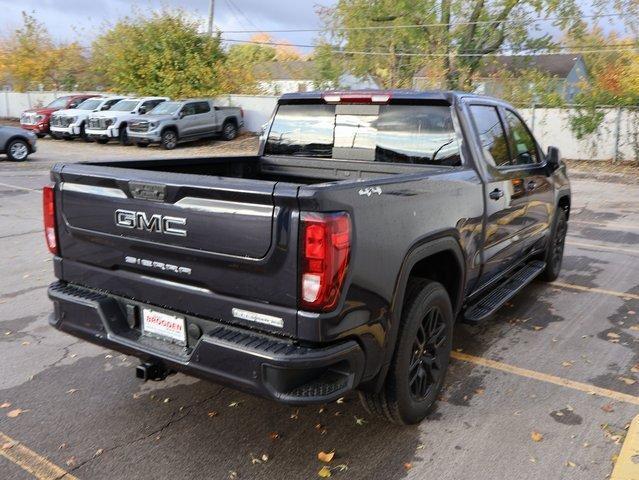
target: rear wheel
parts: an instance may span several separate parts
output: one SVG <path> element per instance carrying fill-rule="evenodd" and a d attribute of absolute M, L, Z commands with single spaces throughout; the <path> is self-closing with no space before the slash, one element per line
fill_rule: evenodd
<path fill-rule="evenodd" d="M 108 143 L 109 140 L 105 138 L 97 138 L 96 141 L 99 144 L 104 144 Z"/>
<path fill-rule="evenodd" d="M 164 131 L 161 136 L 161 145 L 163 149 L 170 150 L 176 148 L 178 139 L 177 133 L 173 130 L 169 129 Z"/>
<path fill-rule="evenodd" d="M 407 292 L 407 298 L 404 308 L 396 350 L 385 383 L 379 393 L 360 392 L 360 397 L 364 406 L 370 413 L 378 415 L 398 424 L 415 424 L 420 422 L 427 416 L 434 404 L 441 390 L 449 362 L 452 345 L 453 316 L 451 303 L 446 291 L 440 283 L 424 280 L 417 280 L 410 283 Z"/>
<path fill-rule="evenodd" d="M 566 237 L 568 225 L 567 220 L 567 213 L 563 208 L 558 207 L 556 213 L 548 245 L 547 244 L 544 260 L 546 264 L 545 270 L 541 273 L 539 278 L 547 282 L 551 282 L 557 279 L 561 270 Z"/>
<path fill-rule="evenodd" d="M 234 140 L 237 136 L 238 131 L 237 127 L 234 122 L 230 121 L 228 121 L 223 125 L 222 130 L 222 138 L 227 141 Z"/>
<path fill-rule="evenodd" d="M 28 143 L 24 140 L 20 139 L 15 139 L 10 142 L 7 148 L 6 154 L 9 160 L 18 162 L 26 160 L 30 152 Z"/>

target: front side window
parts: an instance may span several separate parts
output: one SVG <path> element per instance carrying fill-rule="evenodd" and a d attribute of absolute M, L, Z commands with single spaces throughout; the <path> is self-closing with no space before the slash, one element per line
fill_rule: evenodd
<path fill-rule="evenodd" d="M 293 155 L 374 162 L 459 166 L 461 162 L 458 139 L 454 128 L 451 107 L 443 105 L 362 105 L 340 104 L 336 105 L 283 105 L 278 108 L 266 145 L 266 154 Z"/>
<path fill-rule="evenodd" d="M 494 166 L 505 166 L 510 165 L 510 157 L 506 135 L 496 107 L 483 105 L 472 105 L 470 109 L 479 137 L 484 153 L 485 159 Z"/>
<path fill-rule="evenodd" d="M 536 142 L 520 118 L 512 111 L 506 109 L 506 119 L 509 129 L 509 139 L 512 155 L 512 165 L 525 165 L 539 163 Z"/>
<path fill-rule="evenodd" d="M 189 103 L 185 104 L 181 111 L 182 116 L 184 117 L 192 115 L 196 114 L 195 113 L 195 104 L 193 103 Z"/>

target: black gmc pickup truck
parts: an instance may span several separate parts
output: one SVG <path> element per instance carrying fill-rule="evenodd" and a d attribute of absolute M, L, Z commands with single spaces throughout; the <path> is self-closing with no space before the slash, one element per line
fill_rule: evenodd
<path fill-rule="evenodd" d="M 417 423 L 425 418 L 441 390 L 450 356 L 455 321 L 480 323 L 536 277 L 552 282 L 560 271 L 571 198 L 566 170 L 555 147 L 544 152 L 512 106 L 495 99 L 455 92 L 353 91 L 283 95 L 261 138 L 259 156 L 56 164 L 50 173 L 54 184 L 44 189 L 45 232 L 58 280 L 47 291 L 55 307 L 49 323 L 59 330 L 143 360 L 136 372 L 140 378 L 158 380 L 177 370 L 294 405 L 329 402 L 356 388 L 367 410 L 401 424 Z"/>

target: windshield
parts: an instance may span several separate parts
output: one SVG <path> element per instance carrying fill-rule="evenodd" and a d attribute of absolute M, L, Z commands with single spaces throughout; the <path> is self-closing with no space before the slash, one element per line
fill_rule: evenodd
<path fill-rule="evenodd" d="M 67 103 L 69 97 L 59 97 L 48 104 L 46 108 L 55 108 L 59 109 L 64 107 L 68 104 Z"/>
<path fill-rule="evenodd" d="M 78 105 L 77 109 L 82 110 L 94 110 L 99 107 L 103 100 L 101 99 L 88 99 Z"/>
<path fill-rule="evenodd" d="M 134 111 L 137 106 L 139 102 L 138 100 L 121 100 L 113 106 L 110 110 L 113 111 Z"/>
<path fill-rule="evenodd" d="M 149 112 L 149 114 L 154 115 L 171 115 L 176 114 L 182 104 L 179 102 L 172 102 L 166 101 L 168 102 L 162 102 Z"/>
<path fill-rule="evenodd" d="M 458 139 L 454 129 L 451 107 L 442 105 L 391 105 L 351 104 L 329 105 L 312 104 L 308 105 L 281 105 L 278 109 L 266 142 L 265 153 L 273 155 L 286 155 L 364 161 L 457 166 L 461 164 Z"/>

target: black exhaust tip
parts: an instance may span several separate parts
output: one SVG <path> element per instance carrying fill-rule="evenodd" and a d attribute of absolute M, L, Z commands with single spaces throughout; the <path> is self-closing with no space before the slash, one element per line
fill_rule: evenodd
<path fill-rule="evenodd" d="M 157 381 L 164 380 L 167 376 L 169 372 L 163 365 L 156 363 L 143 363 L 136 367 L 136 377 L 144 381 L 150 380 Z"/>

